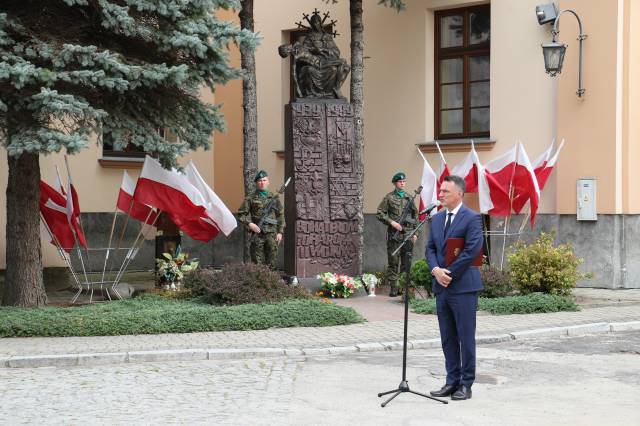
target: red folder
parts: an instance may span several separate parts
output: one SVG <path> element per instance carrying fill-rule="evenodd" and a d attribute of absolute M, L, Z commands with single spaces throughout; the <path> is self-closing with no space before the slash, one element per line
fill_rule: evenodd
<path fill-rule="evenodd" d="M 465 242 L 464 238 L 448 238 L 446 243 L 445 260 L 445 264 L 448 266 L 452 264 L 464 248 Z M 483 259 L 483 248 L 474 260 L 471 266 L 481 266 Z"/>

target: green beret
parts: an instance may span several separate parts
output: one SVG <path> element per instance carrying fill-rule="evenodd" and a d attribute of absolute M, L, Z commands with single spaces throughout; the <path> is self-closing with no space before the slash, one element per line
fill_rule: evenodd
<path fill-rule="evenodd" d="M 398 172 L 392 177 L 392 181 L 390 182 L 394 183 L 400 180 L 406 180 L 406 176 L 404 172 Z"/>
<path fill-rule="evenodd" d="M 259 181 L 258 180 L 268 176 L 267 172 L 264 170 L 259 170 L 255 176 L 254 181 L 255 182 Z"/>

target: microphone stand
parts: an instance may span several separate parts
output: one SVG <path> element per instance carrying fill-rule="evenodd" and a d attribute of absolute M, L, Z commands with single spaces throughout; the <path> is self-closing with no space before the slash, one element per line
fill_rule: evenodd
<path fill-rule="evenodd" d="M 413 245 L 410 241 L 416 233 L 430 218 L 428 213 L 424 220 L 420 221 L 414 230 L 410 232 L 392 254 L 392 256 L 401 250 L 402 263 L 404 267 L 405 276 L 404 297 L 404 326 L 403 351 L 402 380 L 397 388 L 386 392 L 378 393 L 378 397 L 393 393 L 394 394 L 381 404 L 381 408 L 385 406 L 401 393 L 409 392 L 448 405 L 448 401 L 439 399 L 422 393 L 411 390 L 406 379 L 407 353 L 408 321 L 409 296 L 410 272 L 411 257 Z"/>

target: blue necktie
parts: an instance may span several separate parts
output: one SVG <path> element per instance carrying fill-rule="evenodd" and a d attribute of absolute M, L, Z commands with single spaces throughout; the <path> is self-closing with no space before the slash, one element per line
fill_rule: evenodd
<path fill-rule="evenodd" d="M 445 238 L 447 237 L 449 229 L 451 224 L 453 213 L 451 212 L 447 214 L 447 218 L 444 230 L 444 234 Z"/>

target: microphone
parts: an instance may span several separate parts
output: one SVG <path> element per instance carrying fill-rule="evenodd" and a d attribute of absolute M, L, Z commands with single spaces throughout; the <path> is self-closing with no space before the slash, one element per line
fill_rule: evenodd
<path fill-rule="evenodd" d="M 428 215 L 434 209 L 440 206 L 442 204 L 438 201 L 436 201 L 436 202 L 429 205 L 423 210 L 419 212 L 419 216 L 425 215 L 426 214 Z"/>

